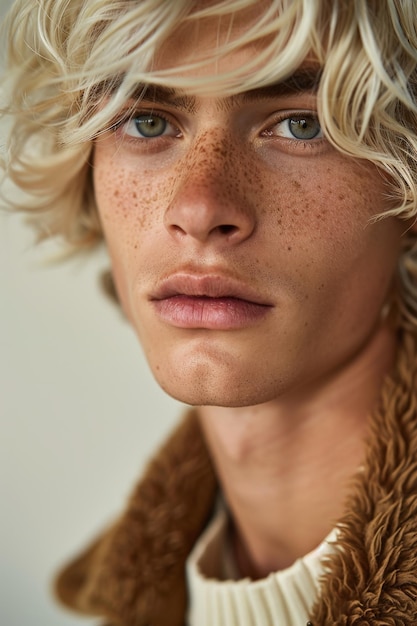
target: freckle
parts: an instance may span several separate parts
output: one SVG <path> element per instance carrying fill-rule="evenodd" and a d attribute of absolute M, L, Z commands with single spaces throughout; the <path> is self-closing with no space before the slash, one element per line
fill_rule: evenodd
<path fill-rule="evenodd" d="M 293 179 L 292 184 L 296 189 L 300 189 L 301 187 L 301 185 L 299 181 L 298 180 L 294 180 Z"/>
<path fill-rule="evenodd" d="M 291 245 L 290 247 L 289 245 L 287 248 L 288 251 L 291 251 L 292 249 Z"/>
<path fill-rule="evenodd" d="M 132 195 L 134 199 L 137 199 L 137 193 L 135 192 L 134 191 Z"/>
<path fill-rule="evenodd" d="M 338 197 L 340 201 L 344 201 L 345 200 L 345 196 L 342 194 L 341 193 Z"/>
<path fill-rule="evenodd" d="M 117 197 L 119 196 L 119 191 L 117 188 L 114 193 L 114 196 Z"/>
<path fill-rule="evenodd" d="M 137 222 L 138 222 L 141 229 L 145 229 L 146 227 L 146 221 L 144 217 L 145 216 L 138 216 L 137 218 Z"/>

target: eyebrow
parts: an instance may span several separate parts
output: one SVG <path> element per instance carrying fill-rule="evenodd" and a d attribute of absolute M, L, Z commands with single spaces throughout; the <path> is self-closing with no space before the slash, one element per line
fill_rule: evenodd
<path fill-rule="evenodd" d="M 232 102 L 236 99 L 237 101 L 250 102 L 255 100 L 271 99 L 304 92 L 317 93 L 321 75 L 321 70 L 303 69 L 294 73 L 284 80 L 273 84 L 243 92 L 229 97 Z"/>
<path fill-rule="evenodd" d="M 307 92 L 314 94 L 317 92 L 321 74 L 321 70 L 316 68 L 305 68 L 297 71 L 283 81 L 221 98 L 218 105 L 220 110 L 228 110 L 239 104 L 282 97 Z M 136 88 L 130 99 L 132 101 L 143 101 L 169 106 L 188 113 L 195 113 L 197 109 L 197 98 L 182 90 L 153 84 L 142 84 Z"/>

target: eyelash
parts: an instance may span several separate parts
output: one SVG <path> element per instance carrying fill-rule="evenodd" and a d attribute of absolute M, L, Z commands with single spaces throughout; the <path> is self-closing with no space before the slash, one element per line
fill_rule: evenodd
<path fill-rule="evenodd" d="M 138 110 L 133 112 L 130 112 L 110 127 L 113 132 L 120 132 L 125 140 L 136 142 L 149 142 L 151 139 L 156 140 L 166 139 L 167 135 L 156 136 L 154 137 L 134 137 L 120 130 L 129 123 L 140 117 L 146 117 L 144 116 L 159 118 L 163 120 L 168 124 L 178 131 L 176 135 L 168 135 L 178 138 L 182 137 L 182 132 L 174 122 L 170 118 L 167 114 L 157 111 L 156 110 L 144 110 Z"/>

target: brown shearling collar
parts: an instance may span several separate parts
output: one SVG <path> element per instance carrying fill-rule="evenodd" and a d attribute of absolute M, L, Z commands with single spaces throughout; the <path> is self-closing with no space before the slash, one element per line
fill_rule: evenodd
<path fill-rule="evenodd" d="M 313 612 L 311 620 L 313 626 L 326 625 L 351 626 L 417 626 L 417 338 L 411 334 L 403 334 L 394 373 L 386 380 L 382 390 L 380 404 L 370 420 L 370 435 L 367 443 L 364 471 L 358 474 L 346 502 L 345 513 L 339 522 L 338 549 L 328 562 L 328 573 L 322 580 L 321 593 Z"/>
<path fill-rule="evenodd" d="M 410 334 L 404 334 L 395 370 L 383 387 L 380 404 L 371 419 L 364 470 L 355 478 L 346 503 L 345 513 L 338 524 L 337 550 L 327 560 L 327 572 L 322 580 L 321 591 L 311 615 L 311 626 L 417 626 L 417 339 Z M 186 607 L 185 562 L 192 547 L 211 514 L 217 489 L 216 479 L 195 412 L 191 411 L 155 457 L 133 493 L 123 514 L 98 540 L 62 571 L 56 581 L 56 591 L 59 599 L 70 608 L 85 614 L 99 616 L 116 626 L 183 626 Z"/>

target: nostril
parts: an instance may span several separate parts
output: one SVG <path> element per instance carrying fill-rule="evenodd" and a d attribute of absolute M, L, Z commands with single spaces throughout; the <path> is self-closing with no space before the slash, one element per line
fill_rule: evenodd
<path fill-rule="evenodd" d="M 222 225 L 218 226 L 219 231 L 223 234 L 225 234 L 227 235 L 232 233 L 236 231 L 237 229 L 237 227 L 233 225 L 229 225 L 225 224 L 226 225 Z"/>

